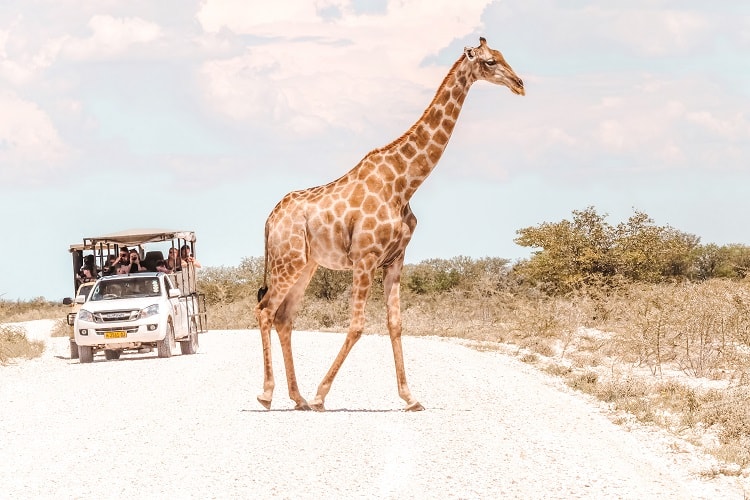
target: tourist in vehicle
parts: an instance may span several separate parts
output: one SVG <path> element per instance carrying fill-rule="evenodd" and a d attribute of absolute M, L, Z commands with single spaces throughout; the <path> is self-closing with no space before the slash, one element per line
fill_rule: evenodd
<path fill-rule="evenodd" d="M 138 251 L 132 248 L 129 255 L 129 264 L 128 273 L 135 273 L 140 272 L 147 271 L 147 268 L 142 265 Z"/>
<path fill-rule="evenodd" d="M 105 264 L 102 270 L 102 275 L 105 276 L 113 274 L 116 272 L 116 264 L 118 257 L 117 255 L 109 255 Z"/>
<path fill-rule="evenodd" d="M 84 264 L 80 269 L 78 273 L 78 277 L 80 282 L 82 283 L 96 280 L 98 277 L 98 272 L 96 264 L 94 255 L 87 255 L 84 259 Z"/>
<path fill-rule="evenodd" d="M 105 275 L 120 274 L 125 274 L 119 272 L 119 267 L 130 264 L 130 260 L 129 256 L 130 252 L 126 246 L 122 246 L 119 250 L 119 254 L 113 262 L 107 268 L 104 273 Z"/>
<path fill-rule="evenodd" d="M 186 266 L 191 265 L 196 268 L 200 268 L 202 267 L 199 261 L 198 261 L 192 256 L 190 247 L 187 245 L 182 245 L 180 252 L 181 260 L 181 264 L 183 267 Z"/>
<path fill-rule="evenodd" d="M 155 268 L 157 272 L 169 273 L 171 272 L 167 266 L 167 261 L 163 259 L 156 261 L 156 266 Z"/>
<path fill-rule="evenodd" d="M 173 272 L 179 267 L 178 256 L 178 249 L 175 247 L 171 247 L 168 252 L 168 256 L 165 262 L 166 262 L 165 266 L 168 270 L 168 272 Z"/>

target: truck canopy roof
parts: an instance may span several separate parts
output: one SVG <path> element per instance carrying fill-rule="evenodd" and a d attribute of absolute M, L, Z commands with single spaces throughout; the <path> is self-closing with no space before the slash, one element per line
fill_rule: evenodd
<path fill-rule="evenodd" d="M 70 245 L 70 252 L 85 249 L 90 249 L 95 246 L 102 245 L 104 246 L 113 244 L 129 246 L 135 246 L 151 242 L 155 242 L 168 241 L 176 239 L 180 239 L 191 243 L 197 241 L 194 232 L 190 231 L 163 229 L 130 229 L 98 236 L 85 237 L 82 244 L 80 243 Z"/>

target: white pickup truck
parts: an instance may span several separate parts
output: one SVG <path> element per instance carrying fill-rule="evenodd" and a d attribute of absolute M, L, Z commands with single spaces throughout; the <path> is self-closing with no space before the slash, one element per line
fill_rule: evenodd
<path fill-rule="evenodd" d="M 104 350 L 105 359 L 118 359 L 125 350 L 141 350 L 155 347 L 159 357 L 170 357 L 178 340 L 182 354 L 193 354 L 197 352 L 199 327 L 195 319 L 199 306 L 195 295 L 183 295 L 174 280 L 173 275 L 160 272 L 142 272 L 138 273 L 108 276 L 100 278 L 87 298 L 80 296 L 75 300 L 82 305 L 74 321 L 74 334 L 81 363 L 91 363 L 97 350 Z"/>
<path fill-rule="evenodd" d="M 75 299 L 65 298 L 64 303 L 72 306 L 66 318 L 70 329 L 71 359 L 79 358 L 81 363 L 91 363 L 97 352 L 103 351 L 106 359 L 118 359 L 123 352 L 157 350 L 159 357 L 170 357 L 179 340 L 182 354 L 194 354 L 198 347 L 198 334 L 207 332 L 207 317 L 205 296 L 197 290 L 195 266 L 179 259 L 171 265 L 164 256 L 187 248 L 193 254 L 197 236 L 191 231 L 160 229 L 129 229 L 99 236 L 83 238 L 83 242 L 70 245 L 73 264 L 73 281 L 77 295 Z M 139 255 L 141 264 L 134 269 L 130 260 L 134 251 Z M 93 281 L 87 276 L 80 275 L 87 261 L 91 267 L 88 274 L 96 276 Z M 120 260 L 126 255 L 125 265 Z"/>

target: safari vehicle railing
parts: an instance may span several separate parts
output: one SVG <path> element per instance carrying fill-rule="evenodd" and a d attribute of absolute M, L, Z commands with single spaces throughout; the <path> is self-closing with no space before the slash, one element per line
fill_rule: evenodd
<path fill-rule="evenodd" d="M 157 261 L 165 260 L 165 252 L 174 247 L 178 254 L 176 264 L 179 268 L 169 272 L 177 287 L 181 290 L 181 294 L 188 302 L 188 325 L 194 325 L 200 333 L 208 331 L 205 295 L 196 289 L 196 271 L 194 265 L 181 265 L 180 249 L 186 246 L 195 255 L 196 236 L 194 232 L 190 231 L 159 229 L 129 229 L 123 231 L 97 236 L 83 238 L 83 243 L 69 245 L 73 263 L 74 294 L 80 284 L 79 271 L 84 264 L 84 260 L 87 255 L 94 255 L 97 269 L 103 272 L 107 267 L 110 257 L 119 255 L 120 248 L 137 249 L 143 265 L 147 270 L 155 271 Z"/>

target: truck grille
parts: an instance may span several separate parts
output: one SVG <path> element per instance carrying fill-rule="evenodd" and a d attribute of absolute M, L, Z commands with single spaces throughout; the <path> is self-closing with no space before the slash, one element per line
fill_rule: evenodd
<path fill-rule="evenodd" d="M 140 312 L 140 310 L 130 310 L 126 311 L 110 311 L 98 312 L 93 314 L 95 323 L 103 323 L 119 321 L 131 321 L 137 319 Z"/>

